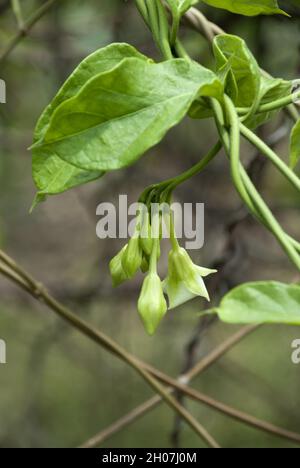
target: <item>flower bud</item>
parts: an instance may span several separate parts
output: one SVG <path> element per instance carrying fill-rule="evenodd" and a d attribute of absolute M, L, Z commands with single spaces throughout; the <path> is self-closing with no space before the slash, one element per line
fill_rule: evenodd
<path fill-rule="evenodd" d="M 128 278 L 122 266 L 122 259 L 125 252 L 127 248 L 126 244 L 119 253 L 111 260 L 109 264 L 110 272 L 112 279 L 114 288 L 118 286 L 127 280 Z"/>
<path fill-rule="evenodd" d="M 139 237 L 134 237 L 129 240 L 128 246 L 122 257 L 122 266 L 124 271 L 128 278 L 133 278 L 141 266 L 142 260 L 142 252 L 139 241 Z"/>
<path fill-rule="evenodd" d="M 153 240 L 151 234 L 151 226 L 149 220 L 149 215 L 147 215 L 142 227 L 140 237 L 140 244 L 142 249 L 147 256 L 150 256 L 153 248 Z"/>
<path fill-rule="evenodd" d="M 164 289 L 168 296 L 169 300 L 169 308 L 172 309 L 192 299 L 197 296 L 203 297 L 209 301 L 210 300 L 209 295 L 204 282 L 202 278 L 216 272 L 216 270 L 212 270 L 195 265 L 186 251 L 182 248 L 177 248 L 179 249 L 172 250 L 169 255 L 169 271 L 167 279 L 163 282 Z"/>
<path fill-rule="evenodd" d="M 141 270 L 143 273 L 147 273 L 149 270 L 150 262 L 149 257 L 144 254 L 143 257 L 141 265 Z"/>
<path fill-rule="evenodd" d="M 138 310 L 147 331 L 150 335 L 154 334 L 159 324 L 167 311 L 167 305 L 166 301 L 164 297 L 162 285 L 161 281 L 157 273 L 150 273 L 145 279 L 142 288 L 138 303 Z"/>

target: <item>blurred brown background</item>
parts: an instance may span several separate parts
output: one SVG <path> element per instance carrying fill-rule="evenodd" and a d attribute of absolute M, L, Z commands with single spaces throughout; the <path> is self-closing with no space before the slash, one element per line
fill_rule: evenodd
<path fill-rule="evenodd" d="M 7 82 L 7 104 L 0 107 L 0 245 L 50 288 L 52 292 L 80 315 L 101 328 L 136 355 L 174 375 L 178 374 L 186 362 L 199 359 L 237 328 L 215 322 L 208 327 L 199 324 L 197 313 L 205 306 L 199 299 L 168 314 L 154 338 L 146 336 L 136 311 L 136 302 L 143 276 L 115 290 L 111 287 L 107 261 L 122 247 L 123 242 L 96 239 L 96 207 L 101 201 L 116 202 L 119 194 L 128 194 L 129 201 L 135 201 L 146 185 L 175 175 L 193 165 L 217 140 L 212 122 L 197 122 L 186 119 L 180 126 L 170 132 L 163 143 L 149 152 L 133 167 L 111 174 L 89 185 L 49 199 L 29 216 L 29 209 L 35 192 L 31 176 L 30 146 L 35 123 L 42 110 L 74 67 L 89 53 L 112 42 L 129 42 L 146 54 L 159 58 L 150 36 L 131 1 L 115 0 L 62 0 L 36 25 L 32 32 L 0 66 L 0 77 Z M 72 330 L 48 310 L 31 300 L 4 279 L 0 277 L 0 337 L 7 342 L 7 366 L 0 366 L 0 447 L 75 447 L 152 395 L 151 391 L 131 370 Z M 286 281 L 298 279 L 295 271 L 271 236 L 261 227 L 240 213 L 240 202 L 231 183 L 228 164 L 224 156 L 220 156 L 206 171 L 176 191 L 176 200 L 182 202 L 206 202 L 206 241 L 203 250 L 191 253 L 196 261 L 206 266 L 218 264 L 222 273 L 209 285 L 215 300 L 229 288 L 248 280 L 271 279 Z M 300 431 L 300 367 L 291 363 L 291 341 L 300 337 L 298 328 L 265 326 L 245 341 L 194 382 L 197 388 L 231 405 L 295 431 Z M 300 16 L 299 1 L 280 2 L 293 15 L 292 19 L 280 17 L 243 18 L 201 5 L 202 11 L 227 31 L 244 37 L 264 68 L 276 76 L 292 79 L 300 76 L 299 36 Z M 224 447 L 292 447 L 289 443 L 232 421 L 198 404 L 188 402 L 188 407 Z M 107 447 L 170 447 L 174 420 L 171 410 L 162 405 L 105 443 Z M 299 211 L 300 203 L 295 193 L 272 168 L 263 164 L 261 157 L 251 165 L 252 174 L 276 214 L 296 237 L 300 231 Z M 213 66 L 210 50 L 205 40 L 198 34 L 182 27 L 182 37 L 192 56 L 207 66 Z M 273 137 L 278 153 L 285 158 L 288 152 L 288 138 L 278 139 L 288 123 L 281 117 L 259 131 L 266 138 Z M 7 1 L 0 0 L 0 44 L 2 49 L 16 30 L 15 19 Z M 183 447 L 199 447 L 199 441 L 185 425 L 180 432 L 179 444 Z M 24 13 L 28 15 L 44 2 L 21 0 Z M 199 340 L 192 356 L 188 356 L 187 345 L 197 330 Z M 256 153 L 245 144 L 243 155 L 245 162 L 251 162 Z M 161 261 L 161 274 L 166 274 L 166 254 Z M 241 218 L 233 231 L 230 224 Z"/>

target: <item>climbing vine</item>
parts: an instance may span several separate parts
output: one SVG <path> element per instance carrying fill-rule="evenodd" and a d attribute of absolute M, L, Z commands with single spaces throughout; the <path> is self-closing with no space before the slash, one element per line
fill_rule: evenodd
<path fill-rule="evenodd" d="M 42 114 L 36 126 L 33 147 L 33 176 L 37 189 L 33 207 L 50 195 L 54 195 L 105 176 L 107 172 L 119 170 L 135 163 L 148 150 L 159 143 L 170 129 L 187 116 L 192 119 L 212 119 L 217 129 L 219 137 L 210 150 L 194 167 L 176 177 L 147 187 L 140 196 L 134 236 L 110 262 L 111 277 L 115 286 L 132 279 L 140 269 L 145 275 L 138 303 L 138 311 L 149 334 L 153 334 L 167 311 L 198 296 L 210 300 L 203 278 L 217 271 L 195 265 L 186 250 L 181 247 L 177 238 L 171 206 L 172 196 L 177 187 L 201 172 L 224 150 L 230 167 L 232 182 L 241 199 L 253 217 L 273 235 L 296 269 L 300 272 L 300 242 L 289 234 L 276 218 L 249 176 L 241 158 L 241 139 L 246 140 L 275 167 L 294 189 L 300 195 L 300 180 L 297 174 L 297 167 L 300 157 L 300 123 L 297 105 L 300 95 L 296 82 L 273 77 L 260 67 L 244 40 L 234 35 L 220 33 L 213 38 L 212 51 L 215 65 L 212 70 L 195 61 L 189 55 L 179 37 L 181 19 L 198 0 L 135 0 L 136 5 L 164 60 L 157 63 L 128 44 L 112 44 L 95 52 L 80 63 Z M 209 313 L 217 313 L 222 321 L 233 323 L 283 323 L 300 325 L 300 285 L 268 281 L 243 284 L 229 292 Z M 256 129 L 276 116 L 282 110 L 291 121 L 290 155 L 288 164 L 257 135 Z M 277 14 L 288 16 L 278 5 L 277 0 L 259 0 L 255 2 L 244 0 L 205 0 L 204 3 L 242 15 Z M 159 275 L 158 266 L 163 225 L 167 225 L 170 235 L 170 247 L 167 277 L 162 281 Z M 152 205 L 170 208 L 153 210 Z"/>

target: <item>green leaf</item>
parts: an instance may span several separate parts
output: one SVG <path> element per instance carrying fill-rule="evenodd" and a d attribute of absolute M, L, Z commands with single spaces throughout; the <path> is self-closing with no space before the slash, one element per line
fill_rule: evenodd
<path fill-rule="evenodd" d="M 258 105 L 259 93 L 261 81 L 261 74 L 260 69 L 254 57 L 248 48 L 244 40 L 237 36 L 226 34 L 221 34 L 214 39 L 213 48 L 216 61 L 217 76 L 223 84 L 225 91 L 231 98 L 237 107 L 250 107 L 254 110 Z M 204 100 L 200 98 L 194 101 L 189 114 L 191 118 L 200 119 L 210 117 L 212 113 Z"/>
<path fill-rule="evenodd" d="M 85 171 L 60 159 L 60 158 L 53 153 L 45 151 L 42 156 L 39 154 L 34 152 L 33 157 L 33 177 L 38 190 L 38 195 L 54 195 L 75 187 L 97 179 L 104 175 L 104 171 Z"/>
<path fill-rule="evenodd" d="M 217 72 L 218 76 L 223 80 L 226 92 L 233 100 L 237 107 L 252 107 L 257 100 L 259 94 L 261 78 L 261 74 L 259 66 L 244 40 L 234 35 L 223 34 L 216 37 L 214 41 L 213 47 L 216 60 Z"/>
<path fill-rule="evenodd" d="M 290 164 L 292 168 L 295 168 L 299 161 L 300 157 L 300 120 L 298 120 L 293 129 L 291 134 L 290 151 Z"/>
<path fill-rule="evenodd" d="M 230 12 L 240 14 L 247 16 L 254 16 L 262 14 L 267 15 L 278 14 L 282 14 L 287 15 L 284 11 L 280 9 L 277 0 L 219 0 L 201 0 L 205 3 L 212 6 L 230 11 Z"/>
<path fill-rule="evenodd" d="M 88 81 L 100 73 L 102 73 L 112 69 L 120 63 L 123 59 L 133 57 L 148 61 L 150 59 L 140 53 L 133 47 L 125 43 L 117 43 L 98 50 L 87 57 L 83 60 L 68 78 L 50 104 L 45 109 L 37 123 L 34 135 L 34 140 L 35 142 L 41 139 L 44 135 L 49 125 L 50 120 L 54 112 L 63 102 L 75 96 Z"/>
<path fill-rule="evenodd" d="M 105 171 L 118 169 L 132 164 L 146 151 L 158 143 L 169 129 L 181 121 L 188 111 L 193 101 L 199 96 L 212 96 L 220 99 L 222 95 L 222 85 L 214 73 L 194 62 L 188 62 L 182 59 L 176 59 L 157 64 L 134 58 L 122 60 L 119 66 L 108 72 L 100 74 L 87 82 L 77 95 L 61 104 L 54 112 L 45 136 L 32 148 L 36 159 L 48 154 L 54 154 L 68 163 L 89 171 Z"/>
<path fill-rule="evenodd" d="M 105 72 L 113 68 L 121 62 L 124 58 L 135 57 L 144 60 L 150 60 L 131 46 L 126 44 L 112 44 L 112 45 L 96 51 L 81 62 L 64 84 L 55 97 L 42 114 L 38 122 L 35 130 L 34 139 L 35 143 L 42 140 L 48 129 L 51 118 L 56 109 L 64 102 L 75 96 L 88 81 L 101 72 Z M 33 152 L 33 177 L 38 190 L 35 204 L 44 199 L 46 195 L 51 195 L 60 193 L 77 186 L 94 180 L 104 175 L 103 171 L 85 171 L 60 159 L 54 151 L 49 151 L 45 150 L 42 154 L 39 152 Z"/>
<path fill-rule="evenodd" d="M 259 105 L 267 104 L 279 99 L 287 96 L 291 94 L 292 88 L 292 82 L 281 79 L 274 78 L 270 76 L 266 76 L 262 75 L 261 80 L 261 84 L 259 94 Z M 249 128 L 256 128 L 261 125 L 265 123 L 277 114 L 280 110 L 276 111 L 264 113 L 259 113 L 252 116 L 244 122 Z"/>
<path fill-rule="evenodd" d="M 292 83 L 281 79 L 276 79 L 268 75 L 260 69 L 255 59 L 245 43 L 240 37 L 224 34 L 216 37 L 214 44 L 214 51 L 216 59 L 217 75 L 222 82 L 226 92 L 232 99 L 237 107 L 242 107 L 249 108 L 249 113 L 248 117 L 245 121 L 245 125 L 251 128 L 255 128 L 264 123 L 276 114 L 277 111 L 261 114 L 254 114 L 259 105 L 267 104 L 277 99 L 287 96 L 291 93 Z M 204 100 L 200 98 L 195 101 L 191 107 L 189 115 L 193 118 L 200 119 L 210 117 L 212 114 Z"/>
<path fill-rule="evenodd" d="M 276 282 L 255 282 L 253 283 L 246 283 L 230 291 L 222 300 L 220 305 L 216 310 L 221 320 L 228 323 L 249 324 L 277 323 L 295 325 L 300 325 L 300 285 L 292 285 Z"/>

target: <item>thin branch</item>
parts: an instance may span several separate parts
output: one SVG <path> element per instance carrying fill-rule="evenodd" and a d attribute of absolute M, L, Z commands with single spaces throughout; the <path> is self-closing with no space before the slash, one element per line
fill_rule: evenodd
<path fill-rule="evenodd" d="M 186 385 L 192 377 L 204 371 L 207 367 L 215 362 L 246 336 L 258 329 L 257 325 L 244 328 L 239 332 L 228 340 L 206 358 L 198 363 L 190 372 L 180 377 L 178 381 L 171 378 L 160 372 L 154 371 L 154 375 L 163 382 L 169 385 L 167 389 L 168 392 L 180 391 L 190 398 L 238 421 L 258 429 L 293 442 L 300 443 L 300 434 L 295 433 L 279 427 L 231 407 L 189 387 Z M 157 396 L 145 402 L 104 430 L 84 443 L 80 448 L 91 448 L 99 446 L 106 440 L 156 407 L 162 400 Z"/>
<path fill-rule="evenodd" d="M 111 437 L 140 418 L 160 404 L 163 400 L 157 396 L 148 400 L 108 427 L 95 436 L 91 438 L 79 448 L 93 448 L 98 446 Z M 243 328 L 226 340 L 200 361 L 190 370 L 185 374 L 180 377 L 180 381 L 187 383 L 203 372 L 214 364 L 235 346 L 243 339 L 254 331 L 253 327 L 248 326 Z"/>
<path fill-rule="evenodd" d="M 16 20 L 19 30 L 22 31 L 24 30 L 24 23 L 21 6 L 19 0 L 11 0 L 12 9 L 16 18 Z"/>
<path fill-rule="evenodd" d="M 193 418 L 187 410 L 183 407 L 172 397 L 171 393 L 176 389 L 197 401 L 205 404 L 225 414 L 255 427 L 289 439 L 295 441 L 300 442 L 300 435 L 282 429 L 243 413 L 196 391 L 186 386 L 186 384 L 192 377 L 205 369 L 213 362 L 223 355 L 225 352 L 250 333 L 258 328 L 255 326 L 246 327 L 216 350 L 208 357 L 189 372 L 178 381 L 166 375 L 162 372 L 137 359 L 122 348 L 110 338 L 81 319 L 74 314 L 68 309 L 53 298 L 41 284 L 37 282 L 9 257 L 0 250 L 0 256 L 5 259 L 6 263 L 12 265 L 17 271 L 11 271 L 9 267 L 0 264 L 0 272 L 35 298 L 43 302 L 62 318 L 82 333 L 107 350 L 121 359 L 137 371 L 143 378 L 173 410 L 180 414 L 189 426 L 212 447 L 218 448 L 219 446 L 206 430 Z M 30 285 L 23 278 L 19 277 L 19 270 L 26 277 L 30 278 Z M 157 379 L 171 387 L 166 389 L 158 383 Z M 149 408 L 148 402 L 144 408 Z M 157 398 L 153 402 L 156 404 Z"/>
<path fill-rule="evenodd" d="M 83 334 L 125 362 L 137 372 L 150 386 L 155 392 L 159 394 L 162 398 L 176 413 L 180 414 L 184 420 L 195 432 L 200 437 L 212 448 L 219 448 L 219 446 L 212 436 L 208 433 L 204 427 L 196 421 L 194 417 L 181 405 L 176 400 L 169 392 L 165 390 L 149 372 L 148 367 L 152 370 L 154 376 L 154 369 L 146 364 L 143 366 L 139 361 L 106 335 L 78 317 L 67 308 L 51 296 L 43 285 L 36 281 L 19 266 L 8 256 L 0 250 L 0 257 L 5 258 L 6 262 L 12 265 L 12 271 L 8 268 L 0 266 L 0 272 L 31 295 L 34 298 L 46 304 L 49 308 Z M 26 282 L 19 275 L 20 271 L 31 280 Z M 162 374 L 157 370 L 158 375 Z"/>
<path fill-rule="evenodd" d="M 15 48 L 21 41 L 25 37 L 26 37 L 34 26 L 48 11 L 58 0 L 48 0 L 28 19 L 24 22 L 23 26 L 13 38 L 9 42 L 3 51 L 0 55 L 0 62 L 4 61 Z"/>

